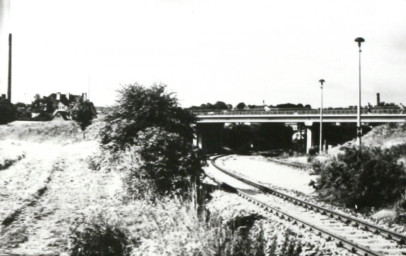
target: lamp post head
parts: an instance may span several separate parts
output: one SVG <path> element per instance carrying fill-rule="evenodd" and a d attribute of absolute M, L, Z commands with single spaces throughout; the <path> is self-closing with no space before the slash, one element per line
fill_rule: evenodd
<path fill-rule="evenodd" d="M 361 43 L 365 42 L 365 39 L 361 37 L 357 37 L 355 40 L 355 42 L 357 42 L 359 47 L 361 47 Z"/>
<path fill-rule="evenodd" d="M 324 79 L 320 79 L 319 81 L 321 84 L 321 88 L 323 88 L 323 83 L 326 81 Z"/>

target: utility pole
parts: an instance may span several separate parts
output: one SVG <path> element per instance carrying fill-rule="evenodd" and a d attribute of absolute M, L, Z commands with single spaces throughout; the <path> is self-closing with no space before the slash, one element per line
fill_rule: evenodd
<path fill-rule="evenodd" d="M 12 78 L 12 35 L 13 34 L 9 33 L 9 47 L 8 70 L 8 86 L 7 97 L 11 104 L 11 100 Z"/>
<path fill-rule="evenodd" d="M 362 134 L 361 119 L 361 51 L 362 53 L 361 47 L 361 43 L 365 42 L 365 40 L 361 37 L 359 37 L 354 40 L 358 43 L 359 51 L 359 83 L 358 98 L 357 119 L 357 140 L 359 147 L 360 153 L 361 151 L 361 144 L 362 146 L 361 139 Z"/>
<path fill-rule="evenodd" d="M 319 81 L 321 85 L 320 87 L 321 89 L 321 99 L 320 116 L 320 130 L 319 147 L 319 153 L 320 155 L 323 151 L 322 145 L 323 147 L 322 138 L 322 133 L 323 115 L 323 84 L 325 81 L 324 79 L 320 79 Z"/>

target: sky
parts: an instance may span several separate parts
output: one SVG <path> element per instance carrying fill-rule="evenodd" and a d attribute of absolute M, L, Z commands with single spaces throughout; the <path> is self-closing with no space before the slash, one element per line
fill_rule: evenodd
<path fill-rule="evenodd" d="M 168 92 L 174 92 L 183 107 L 210 102 L 222 101 L 235 105 L 242 101 L 248 104 L 259 104 L 302 103 L 320 107 L 320 79 L 324 79 L 324 107 L 358 105 L 358 47 L 354 39 L 362 36 L 366 41 L 362 46 L 362 104 L 376 104 L 376 93 L 380 92 L 382 101 L 406 104 L 406 0 L 284 0 L 114 0 L 1 0 L 0 25 L 0 93 L 6 93 L 7 84 L 5 35 L 9 32 L 13 33 L 13 102 L 31 102 L 35 94 L 46 95 L 56 92 L 79 94 L 86 91 L 97 106 L 112 105 L 117 98 L 116 92 L 122 85 L 137 83 L 147 86 L 157 83 L 166 83 Z"/>

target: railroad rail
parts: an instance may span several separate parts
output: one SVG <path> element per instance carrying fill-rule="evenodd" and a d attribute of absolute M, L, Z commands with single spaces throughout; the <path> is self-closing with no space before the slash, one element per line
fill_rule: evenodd
<path fill-rule="evenodd" d="M 240 189 L 235 188 L 239 196 L 252 202 L 269 212 L 305 227 L 307 227 L 319 234 L 326 237 L 330 240 L 336 241 L 338 246 L 342 246 L 350 251 L 359 255 L 369 256 L 394 255 L 406 255 L 406 236 L 353 217 L 333 210 L 327 209 L 291 196 L 275 190 L 258 183 L 239 176 L 217 165 L 215 161 L 224 155 L 220 155 L 211 159 L 211 163 L 215 168 L 237 180 L 253 187 L 265 194 L 271 195 L 292 204 L 297 208 L 297 206 L 306 211 L 311 211 L 320 216 L 325 216 L 328 224 L 329 228 L 326 228 L 299 217 L 280 207 L 273 206 L 263 200 L 258 199 L 251 193 L 246 192 Z M 373 241 L 378 235 L 390 243 L 380 245 L 376 243 L 370 243 L 365 246 L 365 241 Z M 352 237 L 358 237 L 355 241 L 339 234 L 340 232 L 345 234 L 352 233 Z M 355 229 L 360 231 L 360 234 L 353 234 L 355 232 L 347 229 Z M 291 208 L 292 211 L 297 211 L 297 209 Z M 229 183 L 225 185 L 232 187 Z M 304 212 L 299 214 L 303 216 Z M 339 232 L 333 230 L 342 230 Z"/>

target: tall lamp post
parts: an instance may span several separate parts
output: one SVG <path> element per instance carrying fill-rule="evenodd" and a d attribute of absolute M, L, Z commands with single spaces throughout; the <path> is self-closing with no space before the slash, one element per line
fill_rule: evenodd
<path fill-rule="evenodd" d="M 322 137 L 322 133 L 323 115 L 323 85 L 325 81 L 324 79 L 320 79 L 319 81 L 321 85 L 320 87 L 321 89 L 321 99 L 320 116 L 320 131 L 319 150 L 319 154 L 321 154 L 323 152 L 322 147 L 323 143 L 322 142 L 323 138 Z"/>
<path fill-rule="evenodd" d="M 354 40 L 358 43 L 359 51 L 359 88 L 358 95 L 359 101 L 358 99 L 357 118 L 357 141 L 359 146 L 359 150 L 361 150 L 361 138 L 362 134 L 361 119 L 361 51 L 362 53 L 361 47 L 361 43 L 365 42 L 365 40 L 361 37 L 359 37 Z"/>

